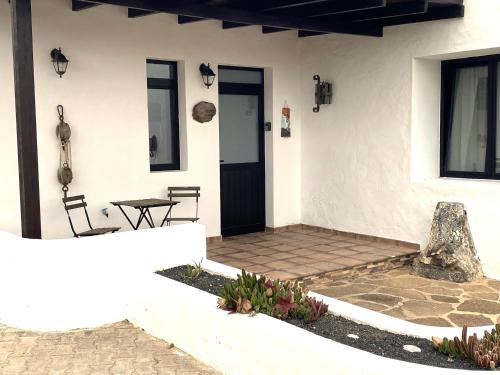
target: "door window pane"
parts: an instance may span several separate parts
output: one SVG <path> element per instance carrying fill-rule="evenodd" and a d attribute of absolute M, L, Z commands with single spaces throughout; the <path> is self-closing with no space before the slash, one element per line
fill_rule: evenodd
<path fill-rule="evenodd" d="M 224 94 L 219 96 L 219 107 L 220 113 L 219 117 L 220 135 L 220 158 L 225 164 L 240 163 L 255 163 L 259 161 L 259 136 L 258 131 L 259 119 L 258 96 L 254 95 L 226 95 Z"/>
<path fill-rule="evenodd" d="M 173 162 L 173 151 L 171 146 L 172 132 L 171 103 L 171 94 L 169 90 L 152 89 L 148 89 L 149 136 L 150 138 L 150 164 L 154 165 L 169 164 Z"/>
<path fill-rule="evenodd" d="M 452 106 L 450 130 L 448 143 L 447 168 L 448 171 L 480 172 L 485 172 L 485 161 L 487 141 L 487 133 L 488 111 L 487 101 L 488 83 L 488 66 L 478 66 L 476 67 L 457 68 L 456 73 L 454 91 L 452 94 Z"/>
<path fill-rule="evenodd" d="M 234 83 L 257 84 L 263 84 L 263 77 L 262 71 L 258 70 L 249 70 L 233 69 L 224 67 L 224 68 L 219 69 L 219 82 Z"/>
<path fill-rule="evenodd" d="M 151 60 L 147 61 L 148 102 L 149 146 L 150 171 L 176 170 L 180 169 L 179 136 L 179 119 L 177 99 L 178 95 L 177 90 L 176 63 Z"/>
<path fill-rule="evenodd" d="M 147 74 L 148 78 L 169 79 L 175 78 L 173 76 L 172 69 L 173 71 L 173 69 L 172 65 L 168 64 L 154 63 L 148 63 L 147 66 Z"/>

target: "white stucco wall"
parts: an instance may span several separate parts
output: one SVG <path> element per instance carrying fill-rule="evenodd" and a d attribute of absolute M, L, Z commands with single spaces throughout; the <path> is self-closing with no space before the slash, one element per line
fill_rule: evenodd
<path fill-rule="evenodd" d="M 220 218 L 218 134 L 218 118 L 207 124 L 196 123 L 191 116 L 192 107 L 202 99 L 218 104 L 217 82 L 209 91 L 202 83 L 198 68 L 201 62 L 210 62 L 213 67 L 220 64 L 261 67 L 266 68 L 267 87 L 272 87 L 266 99 L 266 121 L 273 122 L 273 133 L 266 133 L 268 226 L 280 226 L 298 223 L 300 219 L 300 110 L 298 39 L 291 33 L 263 35 L 258 26 L 224 31 L 218 21 L 210 21 L 178 26 L 174 15 L 160 14 L 128 20 L 125 7 L 101 6 L 79 12 L 71 12 L 71 1 L 61 0 L 33 0 L 33 28 L 42 224 L 44 238 L 69 237 L 69 226 L 60 200 L 61 192 L 56 177 L 59 157 L 55 128 L 58 122 L 56 105 L 64 104 L 66 120 L 72 128 L 72 143 L 74 180 L 70 187 L 72 193 L 86 193 L 94 225 L 121 225 L 125 230 L 130 228 L 118 210 L 110 205 L 108 201 L 150 197 L 165 197 L 167 185 L 200 185 L 202 194 L 200 208 L 201 223 L 207 225 L 207 236 L 220 235 Z M 146 58 L 154 58 L 180 61 L 180 107 L 181 127 L 186 137 L 181 172 L 149 173 L 146 73 Z M 19 212 L 11 48 L 10 41 L 10 10 L 7 2 L 0 2 L 0 81 L 3 85 L 0 97 L 1 122 L 0 133 L 0 164 L 2 179 L 0 187 L 0 228 L 19 233 Z M 54 72 L 49 56 L 50 49 L 60 46 L 70 61 L 67 73 L 61 80 Z M 293 109 L 293 138 L 280 138 L 279 125 L 282 104 L 286 101 Z M 100 214 L 100 208 L 109 207 L 110 219 Z M 181 205 L 175 214 L 183 216 Z"/>
<path fill-rule="evenodd" d="M 464 19 L 446 20 L 386 28 L 383 39 L 335 35 L 310 38 L 301 41 L 302 92 L 310 92 L 313 86 L 312 74 L 320 74 L 322 79 L 332 81 L 334 86 L 333 105 L 322 107 L 318 114 L 312 113 L 313 95 L 304 95 L 302 102 L 302 122 L 304 126 L 302 134 L 302 219 L 304 223 L 354 232 L 416 242 L 425 246 L 435 204 L 442 200 L 463 202 L 466 206 L 476 246 L 487 275 L 500 277 L 500 260 L 497 236 L 500 219 L 500 182 L 439 178 L 439 80 L 439 60 L 462 56 L 469 56 L 498 52 L 500 41 L 498 18 L 500 14 L 500 2 L 493 0 L 465 0 L 466 14 Z"/>

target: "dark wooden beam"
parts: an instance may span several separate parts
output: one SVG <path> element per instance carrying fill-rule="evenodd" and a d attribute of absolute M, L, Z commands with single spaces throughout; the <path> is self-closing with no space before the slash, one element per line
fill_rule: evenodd
<path fill-rule="evenodd" d="M 406 24 L 438 20 L 458 18 L 464 18 L 465 9 L 463 5 L 452 5 L 450 6 L 443 6 L 429 7 L 428 12 L 425 14 L 412 15 L 400 17 L 396 17 L 382 20 L 378 21 L 371 21 L 375 24 L 382 26 L 389 26 Z"/>
<path fill-rule="evenodd" d="M 412 0 L 407 2 L 401 3 L 397 3 L 389 4 L 386 8 L 382 9 L 378 9 L 366 11 L 361 13 L 353 13 L 351 19 L 356 22 L 361 21 L 366 21 L 389 18 L 412 15 L 419 15 L 427 13 L 429 6 L 429 0 Z"/>
<path fill-rule="evenodd" d="M 304 0 L 300 1 L 292 2 L 285 0 L 283 1 L 276 1 L 272 2 L 272 5 L 262 9 L 262 10 L 266 11 L 277 10 L 287 9 L 291 8 L 307 6 L 313 5 L 316 6 L 321 3 L 325 3 L 329 1 L 330 0 Z M 265 4 L 261 2 L 261 6 Z M 268 3 L 270 2 L 265 2 Z"/>
<path fill-rule="evenodd" d="M 262 33 L 266 34 L 271 33 L 286 31 L 289 31 L 289 29 L 279 28 L 274 27 L 262 26 Z"/>
<path fill-rule="evenodd" d="M 368 10 L 382 8 L 386 7 L 387 3 L 386 0 L 339 0 L 334 2 L 310 3 L 299 4 L 292 7 L 283 8 L 281 7 L 268 8 L 264 10 L 275 13 L 300 16 L 309 17 L 330 15 Z"/>
<path fill-rule="evenodd" d="M 249 24 L 239 23 L 227 21 L 222 21 L 222 28 L 225 29 L 230 29 L 243 27 L 248 26 L 252 26 Z"/>
<path fill-rule="evenodd" d="M 326 33 L 314 32 L 312 32 L 303 30 L 299 30 L 298 32 L 298 36 L 301 38 L 314 36 L 323 35 Z"/>
<path fill-rule="evenodd" d="M 316 16 L 315 19 L 318 18 L 332 21 L 340 19 L 352 22 L 368 21 L 380 19 L 396 17 L 419 14 L 423 14 L 427 13 L 429 0 L 407 0 L 409 1 L 394 3 L 388 3 L 386 7 L 366 10 L 357 12 L 344 13 L 325 16 Z"/>
<path fill-rule="evenodd" d="M 178 17 L 178 24 L 184 24 L 196 22 L 202 21 L 207 19 L 204 18 L 196 17 L 192 17 L 180 15 Z"/>
<path fill-rule="evenodd" d="M 322 32 L 328 32 L 352 34 L 372 36 L 382 36 L 382 30 L 376 27 L 363 25 L 355 25 L 338 20 L 334 22 L 330 21 L 318 20 L 270 14 L 263 14 L 258 12 L 241 10 L 216 6 L 211 6 L 195 4 L 184 4 L 190 0 L 181 1 L 175 0 L 167 2 L 161 2 L 154 0 L 92 0 L 93 3 L 119 5 L 136 9 L 170 13 L 194 17 L 208 18 L 245 24 L 266 26 Z"/>
<path fill-rule="evenodd" d="M 72 0 L 72 10 L 75 11 L 79 11 L 94 7 L 100 4 L 90 3 L 85 1 L 79 0 Z"/>
<path fill-rule="evenodd" d="M 39 188 L 36 116 L 33 55 L 31 0 L 11 0 L 11 9 L 13 52 L 14 80 L 16 116 L 20 198 L 21 224 L 23 237 L 41 239 L 40 197 Z M 47 51 L 47 63 L 49 63 L 49 51 Z"/>
<path fill-rule="evenodd" d="M 133 9 L 129 8 L 128 11 L 128 18 L 136 18 L 145 16 L 157 13 L 153 11 L 148 11 Z"/>

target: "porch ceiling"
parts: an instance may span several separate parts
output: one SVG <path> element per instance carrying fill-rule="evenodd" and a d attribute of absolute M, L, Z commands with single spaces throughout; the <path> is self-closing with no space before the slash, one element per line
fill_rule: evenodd
<path fill-rule="evenodd" d="M 220 20 L 224 29 L 256 25 L 262 26 L 262 33 L 271 33 L 289 30 L 298 30 L 299 37 L 331 33 L 342 33 L 382 37 L 385 26 L 461 17 L 464 16 L 463 0 L 72 0 L 72 10 L 80 11 L 103 4 L 107 4 L 128 7 L 128 17 L 133 18 L 158 13 L 170 13 L 178 15 L 178 23 L 183 24 L 211 19 Z"/>

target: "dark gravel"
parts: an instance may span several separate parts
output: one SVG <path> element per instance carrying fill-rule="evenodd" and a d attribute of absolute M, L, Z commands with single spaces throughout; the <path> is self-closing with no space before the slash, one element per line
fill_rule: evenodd
<path fill-rule="evenodd" d="M 224 285 L 229 281 L 231 281 L 231 279 L 218 275 L 208 273 L 204 271 L 196 278 L 190 278 L 187 274 L 187 266 L 181 266 L 172 268 L 159 271 L 155 272 L 158 274 L 194 287 L 212 294 L 219 295 L 223 289 Z"/>
<path fill-rule="evenodd" d="M 392 333 L 380 330 L 367 325 L 359 324 L 339 316 L 328 314 L 313 323 L 307 324 L 302 321 L 289 319 L 286 322 L 321 336 L 352 347 L 367 351 L 380 356 L 415 363 L 438 367 L 473 370 L 484 370 L 469 361 L 461 359 L 456 359 L 452 362 L 448 362 L 448 358 L 434 350 L 430 341 Z M 157 274 L 170 278 L 213 294 L 219 295 L 225 283 L 232 280 L 223 276 L 211 274 L 204 271 L 198 278 L 191 278 L 186 276 L 187 266 L 180 266 L 174 268 L 158 271 Z M 415 345 L 421 349 L 421 353 L 411 353 L 404 350 L 403 345 Z M 358 339 L 348 337 L 349 334 L 358 335 Z"/>

